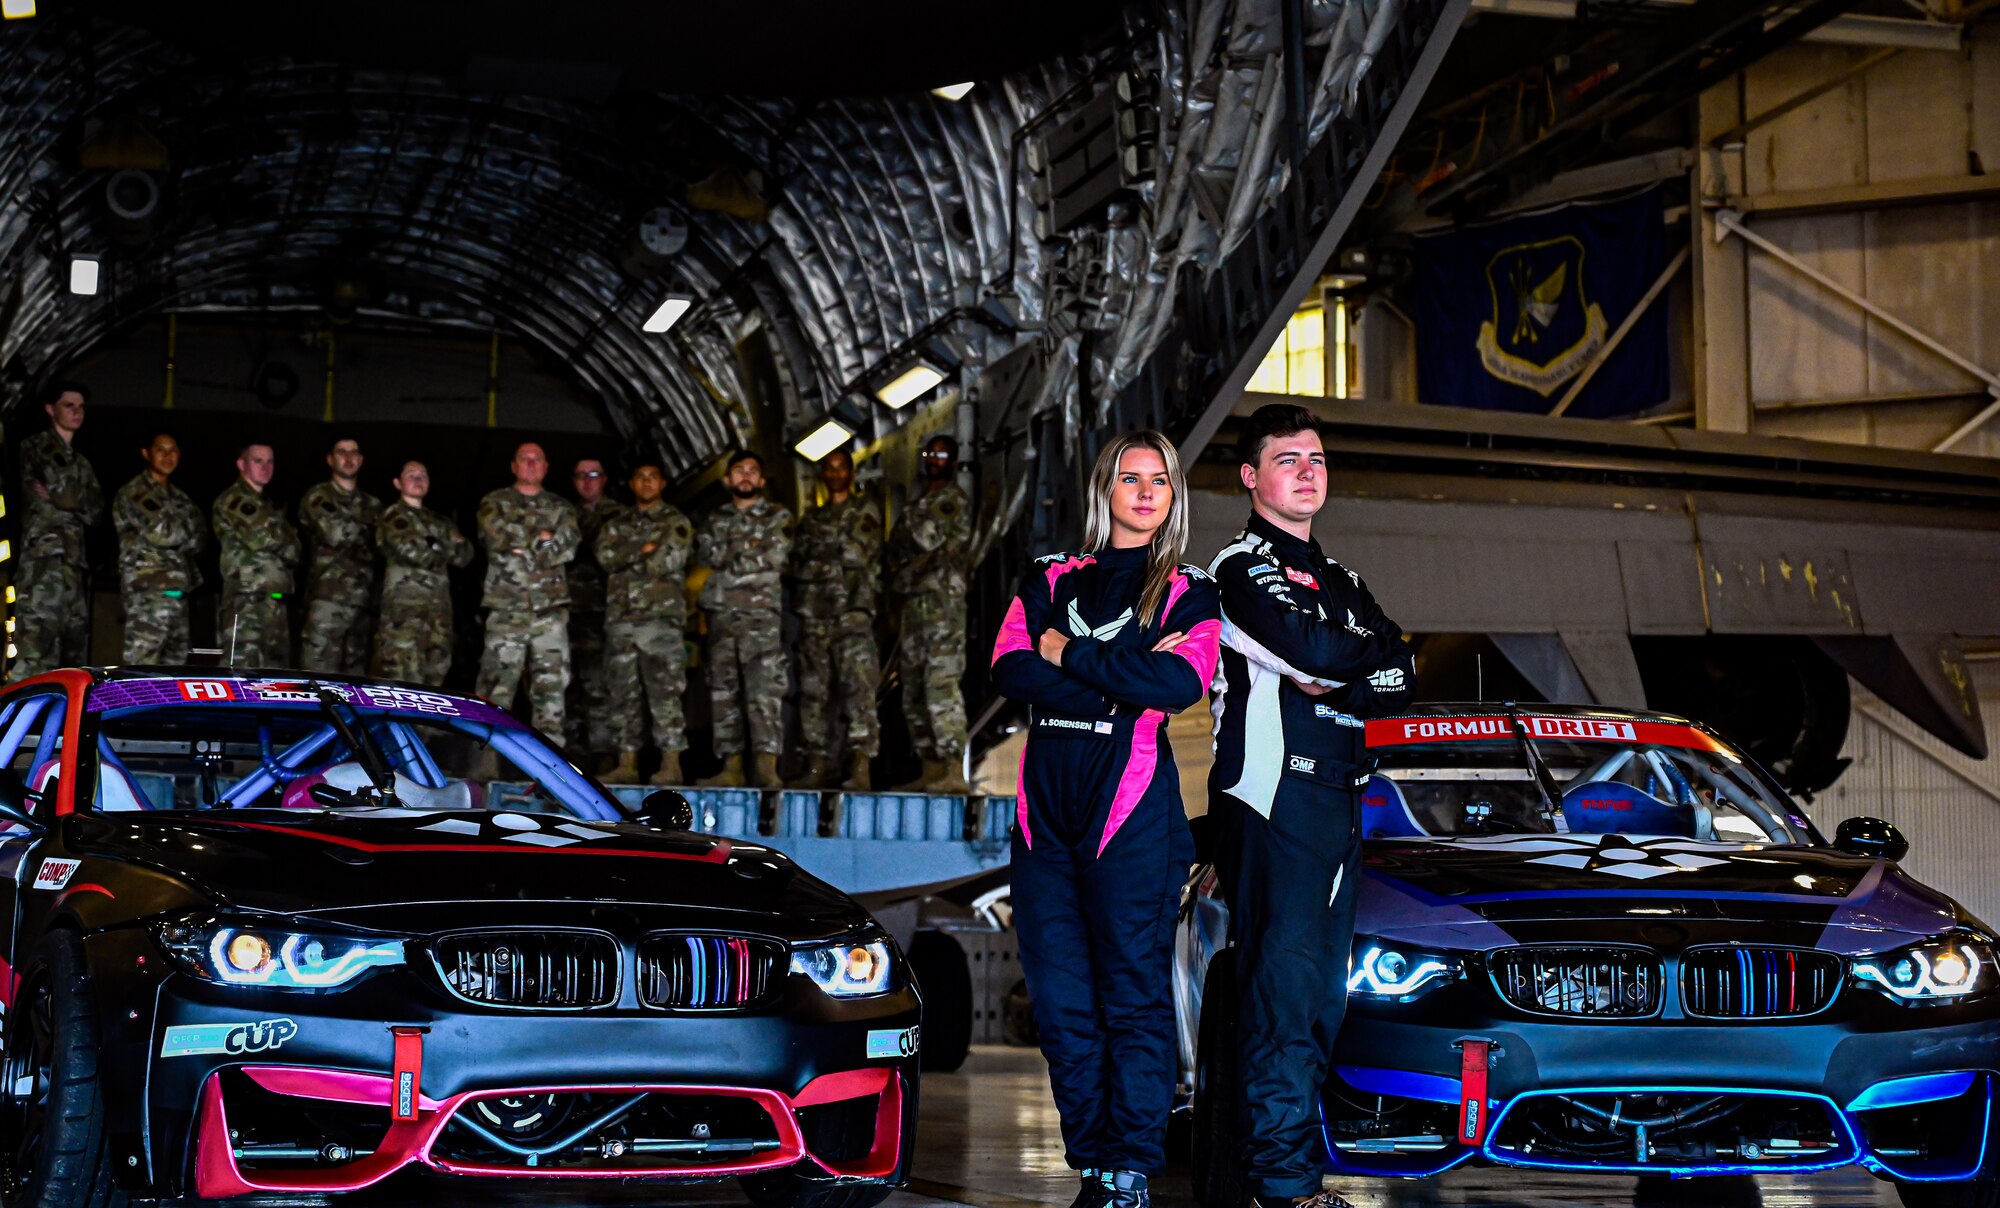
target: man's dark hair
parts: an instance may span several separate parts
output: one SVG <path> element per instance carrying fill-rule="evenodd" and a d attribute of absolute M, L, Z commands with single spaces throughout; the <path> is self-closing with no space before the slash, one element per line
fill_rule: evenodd
<path fill-rule="evenodd" d="M 1306 432 L 1318 433 L 1319 424 L 1310 411 L 1298 405 L 1272 403 L 1259 408 L 1247 419 L 1239 444 L 1243 464 L 1254 467 L 1258 464 L 1265 445 L 1270 439 Z"/>
<path fill-rule="evenodd" d="M 925 439 L 922 449 L 926 449 L 935 444 L 943 444 L 955 462 L 958 458 L 960 450 L 959 443 L 955 437 L 946 433 L 937 433 Z"/>
<path fill-rule="evenodd" d="M 333 451 L 343 442 L 349 442 L 354 443 L 358 451 L 361 447 L 359 439 L 351 434 L 345 434 L 329 442 L 327 447 L 330 454 Z"/>
<path fill-rule="evenodd" d="M 761 472 L 763 465 L 763 458 L 758 454 L 748 450 L 738 450 L 730 456 L 725 467 L 725 474 L 731 471 L 739 464 L 746 461 L 752 461 L 757 463 Z"/>
<path fill-rule="evenodd" d="M 51 406 L 57 403 L 64 394 L 73 392 L 78 394 L 87 405 L 90 399 L 90 389 L 83 383 L 74 380 L 57 382 L 45 389 L 42 401 L 44 406 Z"/>
<path fill-rule="evenodd" d="M 148 450 L 162 437 L 174 440 L 178 447 L 179 442 L 176 434 L 170 430 L 164 429 L 152 429 L 147 437 L 141 448 Z"/>
<path fill-rule="evenodd" d="M 268 440 L 261 437 L 253 437 L 241 443 L 238 448 L 236 458 L 241 459 L 247 456 L 248 451 L 252 448 L 261 446 L 272 449 L 275 455 L 275 446 Z"/>

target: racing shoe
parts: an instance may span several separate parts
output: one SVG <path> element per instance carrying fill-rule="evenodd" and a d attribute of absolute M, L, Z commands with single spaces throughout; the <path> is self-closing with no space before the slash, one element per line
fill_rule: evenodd
<path fill-rule="evenodd" d="M 1106 1208 L 1110 1200 L 1110 1190 L 1104 1180 L 1104 1172 L 1093 1168 L 1085 1168 L 1080 1171 L 1080 1190 L 1069 1208 Z"/>
<path fill-rule="evenodd" d="M 753 784 L 761 788 L 782 788 L 778 770 L 778 758 L 777 754 L 757 753 L 754 758 Z"/>
<path fill-rule="evenodd" d="M 660 769 L 650 778 L 648 783 L 655 787 L 679 786 L 683 783 L 679 752 L 670 751 L 663 753 Z"/>
<path fill-rule="evenodd" d="M 703 779 L 697 782 L 697 787 L 743 787 L 746 783 L 744 776 L 743 757 L 739 754 L 727 756 L 721 770 L 714 775 Z"/>
<path fill-rule="evenodd" d="M 1103 1202 L 1106 1208 L 1150 1208 L 1150 1197 L 1147 1177 L 1139 1172 L 1123 1170 L 1105 1170 L 1101 1175 L 1107 1197 Z"/>
<path fill-rule="evenodd" d="M 638 754 L 635 750 L 621 750 L 616 764 L 604 773 L 602 778 L 604 783 L 616 785 L 630 785 L 639 783 L 639 777 L 637 764 Z"/>
<path fill-rule="evenodd" d="M 1281 1197 L 1258 1196 L 1253 1198 L 1253 1208 L 1352 1208 L 1351 1203 L 1332 1189 L 1323 1189 L 1314 1195 L 1300 1199 Z"/>

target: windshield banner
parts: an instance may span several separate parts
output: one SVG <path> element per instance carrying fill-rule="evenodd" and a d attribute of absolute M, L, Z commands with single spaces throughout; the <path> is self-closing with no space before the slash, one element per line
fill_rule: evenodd
<path fill-rule="evenodd" d="M 319 683 L 303 678 L 292 679 L 190 678 L 115 681 L 92 686 L 86 707 L 92 712 L 195 703 L 226 706 L 268 704 L 318 706 L 317 689 L 325 686 L 355 708 L 422 714 L 520 728 L 519 720 L 486 702 L 409 687 L 384 684 Z"/>
<path fill-rule="evenodd" d="M 1555 717 L 1521 714 L 1518 719 L 1530 738 L 1540 741 L 1562 741 L 1641 744 L 1718 751 L 1723 749 L 1716 740 L 1691 725 L 1615 718 Z M 1377 747 L 1441 742 L 1510 740 L 1515 734 L 1511 718 L 1503 716 L 1452 716 L 1378 719 L 1366 722 L 1367 745 Z"/>

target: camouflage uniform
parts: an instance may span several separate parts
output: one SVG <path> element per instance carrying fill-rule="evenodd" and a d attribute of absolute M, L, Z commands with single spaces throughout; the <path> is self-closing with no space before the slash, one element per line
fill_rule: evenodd
<path fill-rule="evenodd" d="M 870 502 L 852 495 L 843 503 L 830 503 L 807 512 L 801 519 L 791 555 L 792 572 L 800 587 L 797 603 L 801 624 L 798 665 L 801 747 L 812 759 L 837 761 L 850 751 L 858 759 L 872 758 L 877 752 L 879 731 L 875 699 L 880 671 L 874 629 L 884 531 L 878 509 Z"/>
<path fill-rule="evenodd" d="M 510 706 L 525 674 L 532 722 L 554 741 L 564 735 L 564 693 L 569 681 L 566 566 L 578 552 L 580 536 L 574 505 L 546 490 L 530 497 L 509 486 L 484 496 L 477 512 L 478 535 L 489 557 L 482 604 L 487 608 L 485 647 L 475 690 L 504 708 Z M 536 539 L 541 530 L 554 534 L 546 543 Z"/>
<path fill-rule="evenodd" d="M 891 589 L 903 597 L 899 641 L 904 709 L 916 752 L 926 759 L 958 762 L 967 743 L 967 726 L 961 688 L 966 652 L 967 555 L 973 531 L 969 498 L 954 482 L 922 494 L 906 508 L 890 545 Z"/>
<path fill-rule="evenodd" d="M 686 744 L 681 699 L 686 687 L 686 610 L 685 573 L 694 533 L 683 513 L 662 502 L 652 509 L 624 508 L 603 523 L 593 551 L 607 578 L 605 669 L 614 730 L 610 737 L 617 751 L 637 751 L 642 740 L 641 692 L 651 714 L 653 740 L 662 753 L 682 751 Z M 650 555 L 639 552 L 649 542 L 658 546 Z"/>
<path fill-rule="evenodd" d="M 245 667 L 287 667 L 291 660 L 291 636 L 284 598 L 294 590 L 294 567 L 301 555 L 299 536 L 280 508 L 240 477 L 214 500 L 211 518 L 220 553 L 222 592 L 218 609 L 218 640 L 225 652 L 234 649 L 233 665 Z"/>
<path fill-rule="evenodd" d="M 606 680 L 606 569 L 601 567 L 594 552 L 599 534 L 610 520 L 629 511 L 627 504 L 605 497 L 594 508 L 576 507 L 581 543 L 577 557 L 568 568 L 570 658 L 572 671 L 566 710 L 567 739 L 571 750 L 605 754 L 616 750 L 614 739 L 623 726 L 613 712 L 612 695 Z"/>
<path fill-rule="evenodd" d="M 116 493 L 111 511 L 118 536 L 124 620 L 123 661 L 127 664 L 179 664 L 187 661 L 190 646 L 188 596 L 201 584 L 194 558 L 207 544 L 207 523 L 190 497 L 170 482 L 156 482 L 149 472 L 141 472 Z"/>
<path fill-rule="evenodd" d="M 442 685 L 451 663 L 453 643 L 453 617 L 448 568 L 463 568 L 471 562 L 475 547 L 461 538 L 449 518 L 428 509 L 410 507 L 399 498 L 380 513 L 374 540 L 386 561 L 374 655 L 374 674 L 435 687 Z"/>
<path fill-rule="evenodd" d="M 715 752 L 725 758 L 745 752 L 744 720 L 749 722 L 751 752 L 774 757 L 781 752 L 783 740 L 782 706 L 788 680 L 781 622 L 781 576 L 791 541 L 793 520 L 786 508 L 761 497 L 746 509 L 725 503 L 702 530 L 697 545 L 697 564 L 713 568 L 699 599 L 708 616 L 709 642 L 706 668 L 712 703 Z"/>
<path fill-rule="evenodd" d="M 103 519 L 104 501 L 96 475 L 89 462 L 50 428 L 23 440 L 20 450 L 25 516 L 21 530 L 22 547 L 16 575 L 17 659 L 13 667 L 15 678 L 85 662 L 90 602 L 85 534 L 87 526 Z M 49 496 L 45 500 L 33 489 L 38 483 Z"/>
<path fill-rule="evenodd" d="M 301 644 L 301 664 L 304 669 L 360 675 L 367 667 L 374 623 L 371 609 L 375 600 L 374 532 L 384 508 L 380 500 L 359 489 L 345 490 L 329 479 L 308 489 L 299 505 L 300 525 L 312 548 L 307 579 L 307 610 Z"/>

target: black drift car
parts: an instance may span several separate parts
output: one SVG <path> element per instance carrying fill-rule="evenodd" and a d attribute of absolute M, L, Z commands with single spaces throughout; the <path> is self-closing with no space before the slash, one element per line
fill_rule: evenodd
<path fill-rule="evenodd" d="M 893 941 L 852 901 L 767 848 L 687 832 L 685 803 L 672 796 L 636 822 L 532 730 L 482 701 L 382 682 L 257 672 L 53 671 L 0 692 L 0 906 L 12 944 L 0 969 L 5 1018 L 4 1173 L 8 1195 L 41 1204 L 101 1204 L 132 1196 L 323 1194 L 364 1188 L 408 1167 L 482 1178 L 737 1180 L 756 1204 L 863 1208 L 906 1178 L 917 1093 L 919 1000 Z"/>

